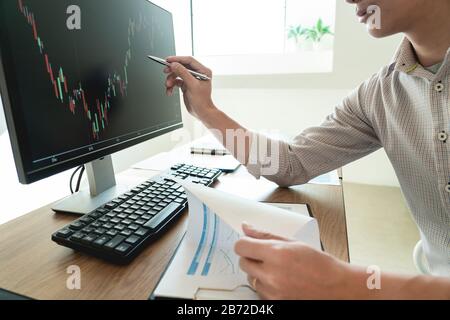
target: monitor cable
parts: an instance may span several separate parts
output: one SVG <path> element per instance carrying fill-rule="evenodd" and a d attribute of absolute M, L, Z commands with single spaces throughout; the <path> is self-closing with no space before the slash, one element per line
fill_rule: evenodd
<path fill-rule="evenodd" d="M 77 167 L 73 173 L 72 174 L 70 180 L 70 190 L 72 194 L 79 192 L 82 178 L 85 171 L 85 167 L 86 166 L 82 165 L 78 167 Z M 73 187 L 73 180 L 78 171 L 79 173 L 76 186 L 74 190 Z"/>

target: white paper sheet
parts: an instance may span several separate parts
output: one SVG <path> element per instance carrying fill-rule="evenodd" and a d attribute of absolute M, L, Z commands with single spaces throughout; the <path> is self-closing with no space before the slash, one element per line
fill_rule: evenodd
<path fill-rule="evenodd" d="M 239 258 L 234 252 L 234 244 L 243 234 L 241 227 L 244 221 L 259 229 L 265 230 L 277 235 L 297 239 L 320 250 L 320 241 L 317 221 L 305 215 L 307 210 L 300 214 L 295 213 L 267 204 L 260 203 L 245 199 L 210 188 L 193 184 L 187 184 L 180 181 L 186 190 L 189 202 L 189 220 L 187 232 L 163 278 L 154 293 L 157 297 L 182 298 L 190 299 L 199 298 L 198 293 L 202 291 L 202 297 L 208 296 L 212 298 L 224 297 L 219 292 L 229 293 L 239 289 L 237 296 L 241 299 L 254 299 L 258 297 L 253 291 L 249 290 L 242 294 L 241 289 L 248 286 L 246 274 L 239 269 Z"/>
<path fill-rule="evenodd" d="M 329 185 L 337 185 L 337 186 L 341 185 L 341 182 L 337 170 L 335 170 L 315 178 L 308 182 L 308 183 L 312 184 Z"/>

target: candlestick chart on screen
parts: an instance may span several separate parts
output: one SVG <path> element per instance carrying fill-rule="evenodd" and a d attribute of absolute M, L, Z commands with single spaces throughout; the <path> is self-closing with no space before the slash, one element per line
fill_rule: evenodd
<path fill-rule="evenodd" d="M 45 66 L 45 71 L 48 75 L 48 80 L 56 101 L 66 107 L 68 112 L 75 114 L 82 111 L 86 119 L 90 124 L 91 134 L 94 139 L 98 140 L 102 131 L 104 131 L 109 124 L 109 120 L 108 115 L 111 108 L 111 99 L 114 97 L 126 98 L 129 84 L 128 75 L 128 67 L 130 62 L 133 57 L 132 44 L 136 34 L 146 30 L 150 27 L 149 22 L 141 15 L 135 20 L 130 18 L 128 26 L 128 48 L 124 54 L 123 65 L 118 71 L 112 71 L 107 77 L 103 94 L 99 96 L 90 95 L 89 90 L 84 88 L 82 81 L 75 78 L 71 78 L 65 74 L 64 66 L 54 64 L 52 60 L 52 53 L 46 51 L 45 40 L 41 35 L 39 31 L 39 17 L 34 14 L 31 7 L 25 4 L 24 0 L 17 0 L 18 4 L 17 8 L 23 17 L 23 21 L 29 25 L 30 31 L 30 41 L 33 41 L 38 48 L 42 58 L 42 65 Z"/>

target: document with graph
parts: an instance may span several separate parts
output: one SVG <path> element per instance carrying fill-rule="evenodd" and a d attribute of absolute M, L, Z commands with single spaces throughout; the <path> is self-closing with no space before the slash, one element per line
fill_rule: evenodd
<path fill-rule="evenodd" d="M 278 207 L 249 200 L 217 190 L 199 185 L 182 183 L 188 195 L 189 205 L 189 218 L 187 232 L 153 294 L 154 298 L 213 299 L 258 299 L 256 293 L 248 286 L 247 276 L 239 267 L 239 258 L 234 252 L 234 246 L 237 240 L 243 235 L 242 225 L 244 221 L 260 229 L 268 231 L 274 234 L 298 240 L 320 250 L 320 241 L 318 225 L 316 220 L 304 214 L 292 212 L 294 205 Z M 303 205 L 303 213 L 308 213 L 307 208 Z"/>

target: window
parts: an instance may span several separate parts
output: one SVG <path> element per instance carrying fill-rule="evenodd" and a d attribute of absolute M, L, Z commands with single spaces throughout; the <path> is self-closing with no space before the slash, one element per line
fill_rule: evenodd
<path fill-rule="evenodd" d="M 332 72 L 333 50 L 336 1 L 330 0 L 192 0 L 194 51 L 195 55 L 206 64 L 214 69 L 215 73 L 221 75 L 244 74 L 302 73 L 307 72 Z"/>

